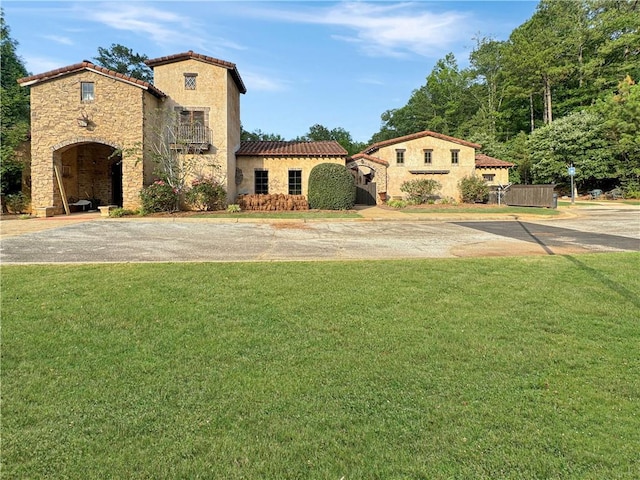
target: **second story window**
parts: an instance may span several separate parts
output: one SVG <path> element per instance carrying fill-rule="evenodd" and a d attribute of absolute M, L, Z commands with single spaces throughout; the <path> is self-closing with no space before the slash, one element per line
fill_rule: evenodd
<path fill-rule="evenodd" d="M 404 163 L 404 158 L 405 150 L 401 150 L 399 149 L 397 150 L 396 151 L 396 164 L 399 165 L 403 165 Z"/>
<path fill-rule="evenodd" d="M 424 161 L 425 165 L 431 165 L 432 163 L 432 155 L 433 151 L 430 149 L 426 149 L 428 150 L 424 150 Z"/>
<path fill-rule="evenodd" d="M 93 102 L 95 98 L 94 83 L 92 82 L 81 82 L 81 102 Z"/>
<path fill-rule="evenodd" d="M 451 150 L 451 161 L 452 165 L 458 165 L 459 161 L 459 150 Z"/>
<path fill-rule="evenodd" d="M 196 145 L 206 150 L 211 142 L 211 134 L 208 125 L 208 108 L 204 107 L 175 107 L 176 117 L 176 136 L 177 144 L 183 144 Z"/>
<path fill-rule="evenodd" d="M 196 90 L 196 85 L 197 73 L 185 73 L 184 76 L 184 80 L 185 90 Z"/>

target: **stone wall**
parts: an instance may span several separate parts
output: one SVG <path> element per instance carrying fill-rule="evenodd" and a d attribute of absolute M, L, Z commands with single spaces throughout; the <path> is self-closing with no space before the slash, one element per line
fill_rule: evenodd
<path fill-rule="evenodd" d="M 190 59 L 154 67 L 154 85 L 170 97 L 167 107 L 179 106 L 185 109 L 205 109 L 208 126 L 211 131 L 211 147 L 197 156 L 198 162 L 194 172 L 197 176 L 210 176 L 220 181 L 228 192 L 228 201 L 234 201 L 236 192 L 235 177 L 236 162 L 235 153 L 240 143 L 240 94 L 229 72 L 226 68 L 193 59 Z M 196 86 L 194 90 L 185 88 L 185 73 L 195 75 Z"/>
<path fill-rule="evenodd" d="M 85 70 L 36 84 L 31 87 L 31 156 L 32 208 L 54 205 L 57 213 L 63 213 L 63 204 L 54 174 L 53 164 L 55 160 L 61 169 L 65 153 L 83 144 L 100 144 L 123 150 L 123 207 L 136 209 L 139 205 L 139 192 L 143 185 L 143 165 L 142 156 L 144 105 L 145 101 L 155 104 L 157 99 L 140 87 L 93 71 Z M 81 82 L 94 82 L 95 98 L 90 102 L 81 102 Z M 98 186 L 103 195 L 108 196 L 105 186 Z"/>
<path fill-rule="evenodd" d="M 313 167 L 321 163 L 332 163 L 345 165 L 345 157 L 274 157 L 240 156 L 237 160 L 237 166 L 242 172 L 242 180 L 238 187 L 238 195 L 249 194 L 254 194 L 255 178 L 255 170 L 267 170 L 269 182 L 269 194 L 288 194 L 288 186 L 289 170 L 298 170 L 302 172 L 302 195 L 308 195 L 308 183 L 309 175 Z"/>
<path fill-rule="evenodd" d="M 409 180 L 427 178 L 438 181 L 442 186 L 439 195 L 443 197 L 449 197 L 460 201 L 460 193 L 457 185 L 459 180 L 464 177 L 473 174 L 475 169 L 475 149 L 471 147 L 428 136 L 423 137 L 395 144 L 381 148 L 372 155 L 387 161 L 390 165 L 387 169 L 387 198 L 405 197 L 405 195 L 400 189 L 402 183 Z M 396 160 L 396 150 L 404 150 L 404 163 L 399 165 Z M 458 164 L 451 164 L 451 150 L 458 150 Z M 431 150 L 431 164 L 425 164 L 425 150 Z"/>

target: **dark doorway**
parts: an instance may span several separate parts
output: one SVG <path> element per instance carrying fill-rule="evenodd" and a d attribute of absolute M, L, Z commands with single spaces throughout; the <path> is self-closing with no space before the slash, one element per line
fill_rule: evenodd
<path fill-rule="evenodd" d="M 111 165 L 112 198 L 112 204 L 122 207 L 123 203 L 123 184 L 122 177 L 123 179 L 122 159 Z"/>
<path fill-rule="evenodd" d="M 376 182 L 373 182 L 362 185 L 356 185 L 356 204 L 365 205 L 376 205 Z"/>

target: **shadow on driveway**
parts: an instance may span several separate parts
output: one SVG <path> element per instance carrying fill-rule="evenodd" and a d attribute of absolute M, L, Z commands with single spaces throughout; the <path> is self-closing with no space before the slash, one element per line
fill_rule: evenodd
<path fill-rule="evenodd" d="M 626 251 L 640 251 L 640 240 L 628 237 L 598 233 L 587 232 L 552 226 L 518 221 L 493 221 L 491 222 L 455 222 L 456 225 L 473 229 L 501 236 L 529 242 L 536 243 L 542 247 L 547 254 L 554 255 L 552 247 L 587 246 L 598 246 Z"/>

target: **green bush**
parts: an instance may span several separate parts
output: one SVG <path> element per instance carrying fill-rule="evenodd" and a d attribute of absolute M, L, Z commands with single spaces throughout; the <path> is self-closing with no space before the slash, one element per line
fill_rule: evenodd
<path fill-rule="evenodd" d="M 188 206 L 200 211 L 206 211 L 221 210 L 225 207 L 226 199 L 226 191 L 216 180 L 209 178 L 200 178 L 192 181 L 191 188 L 186 192 L 185 199 Z"/>
<path fill-rule="evenodd" d="M 463 177 L 458 183 L 458 186 L 463 203 L 482 203 L 487 201 L 489 196 L 489 187 L 480 177 L 473 175 Z"/>
<path fill-rule="evenodd" d="M 413 179 L 415 180 L 406 181 L 401 184 L 400 190 L 407 194 L 407 199 L 409 203 L 414 205 L 427 203 L 429 200 L 433 200 L 433 198 L 436 193 L 442 186 L 438 181 L 431 179 Z"/>
<path fill-rule="evenodd" d="M 125 216 L 135 215 L 136 211 L 128 209 L 120 208 L 121 207 L 117 208 L 116 208 L 109 211 L 109 217 L 115 218 L 119 218 Z"/>
<path fill-rule="evenodd" d="M 237 213 L 241 212 L 241 208 L 240 205 L 236 204 L 229 204 L 226 210 L 229 213 Z"/>
<path fill-rule="evenodd" d="M 29 204 L 30 200 L 26 195 L 19 191 L 18 193 L 6 195 L 5 199 L 5 203 L 7 208 L 10 213 L 18 214 L 25 213 Z"/>
<path fill-rule="evenodd" d="M 387 203 L 388 206 L 398 209 L 407 207 L 408 203 L 407 201 L 403 200 L 389 200 Z"/>
<path fill-rule="evenodd" d="M 140 193 L 140 197 L 142 204 L 143 211 L 150 213 L 159 212 L 173 212 L 178 210 L 178 193 L 172 187 L 162 180 L 157 180 L 152 184 L 144 188 Z"/>
<path fill-rule="evenodd" d="M 346 210 L 354 207 L 356 195 L 356 190 L 354 177 L 344 165 L 325 163 L 316 166 L 311 170 L 309 178 L 309 186 L 308 199 L 310 208 L 316 209 L 337 210 Z"/>

